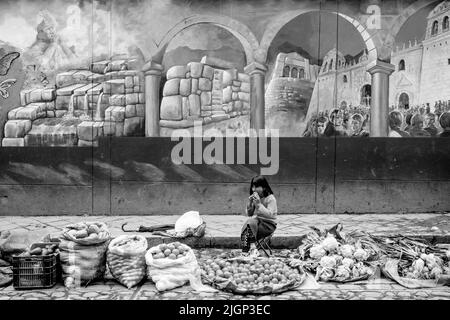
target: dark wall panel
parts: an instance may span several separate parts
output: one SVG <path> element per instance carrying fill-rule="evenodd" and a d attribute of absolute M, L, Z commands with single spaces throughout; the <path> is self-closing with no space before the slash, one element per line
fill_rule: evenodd
<path fill-rule="evenodd" d="M 92 214 L 92 186 L 48 185 L 0 185 L 0 215 L 4 216 L 15 215 L 23 216 L 34 215 L 87 215 Z"/>
<path fill-rule="evenodd" d="M 389 180 L 412 181 L 428 181 L 432 180 L 445 181 L 450 181 L 450 140 L 443 138 L 432 139 L 430 138 L 404 138 L 400 139 L 386 138 L 354 139 L 339 138 L 336 141 L 336 179 L 341 180 Z"/>
<path fill-rule="evenodd" d="M 170 159 L 171 149 L 178 143 L 166 138 L 115 138 L 102 140 L 98 148 L 0 148 L 0 215 L 61 214 L 178 214 L 190 210 L 213 214 L 240 214 L 242 210 L 251 177 L 260 173 L 261 164 L 196 164 L 174 165 Z M 384 138 L 348 139 L 281 138 L 279 142 L 279 172 L 268 178 L 278 198 L 279 213 L 418 212 L 450 210 L 450 144 L 448 139 L 388 139 Z M 248 142 L 245 152 L 248 156 Z"/>
<path fill-rule="evenodd" d="M 112 182 L 111 215 L 128 215 L 132 214 L 151 215 L 178 215 L 191 210 L 198 211 L 202 214 L 240 214 L 244 212 L 249 187 L 247 183 L 154 183 L 130 182 Z M 314 213 L 314 198 L 315 186 L 311 184 L 272 184 L 277 202 L 279 213 Z"/>
<path fill-rule="evenodd" d="M 450 181 L 444 181 L 411 182 L 401 181 L 362 181 L 361 180 L 340 182 L 336 185 L 335 202 L 335 213 L 396 213 L 419 212 L 427 212 L 448 211 L 450 208 Z"/>

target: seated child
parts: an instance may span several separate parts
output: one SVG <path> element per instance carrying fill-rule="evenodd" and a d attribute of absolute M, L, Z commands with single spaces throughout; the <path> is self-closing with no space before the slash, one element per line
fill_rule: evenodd
<path fill-rule="evenodd" d="M 246 214 L 251 217 L 244 224 L 241 234 L 241 242 L 243 252 L 248 252 L 251 250 L 250 254 L 254 256 L 260 255 L 256 247 L 256 241 L 266 237 L 274 233 L 277 225 L 276 221 L 277 211 L 277 207 L 276 200 L 270 187 L 265 177 L 261 176 L 255 176 L 251 181 L 249 193 L 250 195 L 246 209 Z"/>

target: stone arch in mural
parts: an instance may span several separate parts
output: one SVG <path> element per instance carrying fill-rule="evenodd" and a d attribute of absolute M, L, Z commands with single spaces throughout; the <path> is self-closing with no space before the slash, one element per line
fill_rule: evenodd
<path fill-rule="evenodd" d="M 398 101 L 398 105 L 400 108 L 409 109 L 410 102 L 410 98 L 408 94 L 406 92 L 402 92 L 399 96 Z"/>
<path fill-rule="evenodd" d="M 404 101 L 405 97 L 406 99 L 405 95 L 407 96 L 408 100 L 408 105 L 410 106 L 414 100 L 414 94 L 408 90 L 402 90 L 398 92 L 395 97 L 395 103 L 400 106 L 400 101 L 401 99 Z M 403 99 L 401 98 L 403 97 Z"/>
<path fill-rule="evenodd" d="M 227 16 L 201 15 L 195 15 L 186 18 L 178 22 L 170 29 L 156 46 L 155 51 L 152 55 L 152 60 L 161 63 L 166 50 L 169 44 L 174 37 L 182 31 L 192 26 L 202 24 L 211 24 L 222 28 L 228 31 L 239 40 L 245 52 L 247 65 L 254 61 L 254 52 L 259 48 L 259 43 L 252 31 L 244 24 Z"/>
<path fill-rule="evenodd" d="M 403 9 L 401 14 L 393 21 L 388 30 L 390 30 L 389 35 L 386 39 L 385 45 L 391 47 L 393 47 L 395 40 L 395 38 L 406 21 L 420 10 L 429 5 L 435 3 L 436 5 L 442 1 L 418 0 L 406 8 Z M 386 43 L 387 42 L 393 42 L 391 43 Z"/>
<path fill-rule="evenodd" d="M 329 10 L 321 10 L 318 8 L 312 8 L 308 9 L 300 9 L 283 13 L 275 17 L 267 26 L 261 40 L 258 58 L 260 63 L 266 63 L 268 51 L 271 44 L 280 30 L 287 24 L 294 19 L 303 14 L 320 11 L 321 12 L 336 14 L 348 21 L 357 29 L 364 41 L 368 52 L 368 56 L 369 60 L 376 60 L 378 56 L 377 49 L 371 35 L 360 22 L 353 18 L 340 12 Z"/>

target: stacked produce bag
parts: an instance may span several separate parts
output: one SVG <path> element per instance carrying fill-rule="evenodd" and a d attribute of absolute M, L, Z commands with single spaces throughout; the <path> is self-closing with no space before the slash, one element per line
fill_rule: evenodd
<path fill-rule="evenodd" d="M 192 288 L 197 291 L 216 291 L 211 288 L 203 285 L 201 281 L 201 272 L 196 258 L 191 248 L 184 244 L 178 242 L 174 242 L 169 244 L 163 244 L 150 248 L 146 254 L 145 257 L 148 268 L 148 276 L 155 284 L 158 291 L 163 291 L 173 289 L 184 285 L 189 282 Z"/>
<path fill-rule="evenodd" d="M 148 245 L 146 238 L 139 235 L 130 236 L 124 235 L 118 237 L 111 241 L 108 247 L 107 258 L 107 262 L 110 272 L 115 279 L 128 288 L 130 288 L 136 285 L 142 281 L 146 275 L 146 266 L 145 256 Z"/>
<path fill-rule="evenodd" d="M 95 280 L 103 277 L 106 266 L 106 252 L 110 238 L 110 234 L 106 225 L 101 222 L 79 222 L 81 223 L 71 224 L 64 228 L 59 247 L 60 251 L 60 258 L 62 269 L 62 273 L 65 286 L 69 288 L 82 285 L 86 285 Z"/>

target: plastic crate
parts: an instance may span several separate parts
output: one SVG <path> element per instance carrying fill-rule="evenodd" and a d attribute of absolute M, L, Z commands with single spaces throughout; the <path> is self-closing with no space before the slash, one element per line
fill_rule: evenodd
<path fill-rule="evenodd" d="M 59 262 L 59 253 L 49 254 L 51 255 L 23 257 L 19 256 L 13 257 L 13 287 L 16 289 L 26 289 L 49 288 L 53 287 L 58 280 Z"/>

